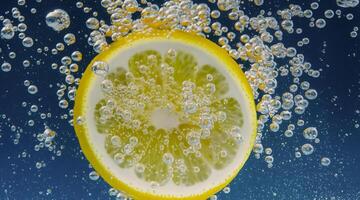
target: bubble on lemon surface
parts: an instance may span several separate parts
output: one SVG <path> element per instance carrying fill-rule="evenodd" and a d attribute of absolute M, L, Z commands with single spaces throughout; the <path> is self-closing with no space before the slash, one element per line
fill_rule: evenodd
<path fill-rule="evenodd" d="M 108 73 L 109 69 L 109 65 L 105 62 L 101 61 L 96 61 L 92 66 L 92 71 L 97 75 L 104 76 Z"/>

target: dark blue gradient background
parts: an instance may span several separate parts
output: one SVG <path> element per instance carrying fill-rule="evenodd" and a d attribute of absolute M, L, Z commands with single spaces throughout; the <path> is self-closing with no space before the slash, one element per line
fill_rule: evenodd
<path fill-rule="evenodd" d="M 13 65 L 12 71 L 8 73 L 0 72 L 0 114 L 6 114 L 6 119 L 0 118 L 0 200 L 57 199 L 110 199 L 108 192 L 109 187 L 101 178 L 97 181 L 90 180 L 87 175 L 92 171 L 86 159 L 82 154 L 74 131 L 67 121 L 59 118 L 68 111 L 59 108 L 56 93 L 58 83 L 63 83 L 65 77 L 50 67 L 53 62 L 59 63 L 62 56 L 68 56 L 75 50 L 79 50 L 85 55 L 79 70 L 83 71 L 94 55 L 92 49 L 88 46 L 84 35 L 91 33 L 85 26 L 85 21 L 91 14 L 85 14 L 75 6 L 76 1 L 66 0 L 43 0 L 42 4 L 32 0 L 28 0 L 26 7 L 21 7 L 13 0 L 2 0 L 0 4 L 0 15 L 10 18 L 5 12 L 17 6 L 26 18 L 25 22 L 28 26 L 27 35 L 38 39 L 32 48 L 24 49 L 18 37 L 8 41 L 0 40 L 0 63 L 7 61 Z M 239 200 L 244 199 L 264 200 L 269 199 L 360 200 L 360 128 L 355 128 L 355 124 L 360 122 L 360 114 L 355 112 L 360 109 L 360 80 L 359 37 L 351 39 L 350 34 L 354 26 L 360 26 L 360 7 L 341 9 L 342 17 L 328 20 L 325 29 L 309 28 L 309 19 L 295 18 L 295 28 L 303 28 L 303 34 L 284 35 L 284 42 L 287 47 L 293 46 L 304 37 L 309 37 L 311 43 L 297 50 L 305 56 L 305 60 L 311 62 L 315 69 L 321 69 L 321 76 L 317 79 L 307 79 L 319 94 L 317 99 L 311 103 L 305 114 L 300 117 L 306 121 L 305 126 L 317 126 L 320 133 L 321 144 L 316 144 L 314 154 L 296 159 L 294 155 L 295 149 L 306 142 L 302 135 L 302 128 L 296 128 L 294 138 L 285 138 L 282 133 L 286 125 L 277 133 L 266 133 L 263 143 L 265 147 L 272 147 L 275 160 L 273 168 L 268 169 L 262 157 L 259 161 L 252 155 L 241 172 L 231 184 L 231 194 L 218 193 L 219 199 Z M 57 132 L 56 143 L 65 147 L 60 158 L 44 149 L 34 152 L 34 145 L 38 143 L 33 135 L 43 131 L 45 124 Z M 53 31 L 45 25 L 45 15 L 50 11 L 57 8 L 65 9 L 72 19 L 70 28 L 59 33 Z M 276 13 L 277 9 L 287 8 L 290 3 L 299 4 L 305 9 L 310 8 L 311 1 L 274 1 L 268 0 L 265 6 L 259 8 L 246 1 L 242 6 L 250 16 L 254 16 L 262 9 Z M 69 31 L 76 35 L 78 41 L 57 55 L 37 53 L 36 49 L 45 47 L 54 48 L 56 43 L 61 42 L 63 37 Z M 325 9 L 340 9 L 333 0 L 319 2 L 320 6 L 314 13 L 314 18 L 323 18 Z M 100 6 L 100 0 L 87 1 L 83 3 L 99 12 L 99 16 L 108 22 L 109 18 Z M 27 94 L 27 89 L 23 84 L 24 80 L 29 80 L 40 89 L 36 95 Z M 11 124 L 23 128 L 19 144 L 13 145 L 15 133 L 10 130 Z M 324 156 L 331 158 L 332 164 L 328 167 L 320 166 L 320 159 Z M 39 105 L 39 112 L 28 115 L 30 104 Z M 42 112 L 51 112 L 53 117 L 42 120 L 38 115 Z M 32 61 L 31 67 L 24 69 L 22 62 L 25 58 Z M 45 161 L 47 167 L 36 169 L 35 162 Z M 279 82 L 280 89 L 288 86 L 289 82 L 284 79 Z M 10 60 L 8 54 L 11 50 L 17 53 L 16 59 Z M 345 15 L 352 12 L 355 16 L 352 21 L 346 20 Z M 32 128 L 26 125 L 29 119 L 35 120 L 35 124 Z M 38 10 L 36 15 L 29 13 L 32 6 Z M 26 108 L 20 107 L 23 100 L 29 104 Z M 31 156 L 20 158 L 23 151 Z M 51 194 L 46 194 L 47 189 L 51 189 Z M 42 60 L 38 66 L 35 60 Z M 326 41 L 326 47 L 322 46 Z"/>

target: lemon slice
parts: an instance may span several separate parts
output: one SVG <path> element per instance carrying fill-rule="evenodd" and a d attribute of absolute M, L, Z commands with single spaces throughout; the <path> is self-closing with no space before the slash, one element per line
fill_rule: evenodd
<path fill-rule="evenodd" d="M 256 115 L 253 96 L 245 77 L 236 62 L 221 48 L 207 39 L 186 32 L 153 30 L 146 33 L 133 33 L 115 42 L 105 51 L 96 56 L 84 73 L 77 93 L 74 110 L 75 128 L 82 150 L 94 168 L 111 186 L 124 192 L 136 199 L 145 200 L 158 199 L 205 199 L 224 188 L 237 174 L 248 158 L 255 140 L 256 130 Z"/>

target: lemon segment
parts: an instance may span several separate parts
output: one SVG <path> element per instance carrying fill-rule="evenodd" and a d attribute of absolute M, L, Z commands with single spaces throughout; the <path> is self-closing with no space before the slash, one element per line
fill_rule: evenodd
<path fill-rule="evenodd" d="M 194 77 L 197 65 L 196 60 L 191 54 L 188 54 L 181 51 L 180 52 L 176 52 L 176 55 L 171 55 L 173 49 L 170 49 L 170 52 L 166 55 L 165 60 L 166 63 L 174 68 L 174 77 L 177 82 L 177 83 L 181 84 L 186 80 L 194 80 Z"/>
<path fill-rule="evenodd" d="M 134 33 L 113 43 L 110 48 L 95 57 L 83 75 L 77 93 L 74 111 L 74 120 L 81 118 L 83 122 L 74 125 L 83 152 L 98 173 L 111 185 L 137 199 L 205 199 L 222 189 L 235 177 L 250 155 L 256 134 L 256 113 L 251 89 L 238 65 L 225 51 L 210 41 L 199 36 L 179 31 L 170 32 L 154 30 L 147 33 Z M 102 71 L 93 71 L 100 62 Z"/>

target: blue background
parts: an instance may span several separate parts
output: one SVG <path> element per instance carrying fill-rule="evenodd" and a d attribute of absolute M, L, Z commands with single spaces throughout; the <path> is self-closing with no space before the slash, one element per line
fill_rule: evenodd
<path fill-rule="evenodd" d="M 24 49 L 16 35 L 12 40 L 0 40 L 0 63 L 6 61 L 12 63 L 12 71 L 7 73 L 0 72 L 0 116 L 6 113 L 6 119 L 0 118 L 0 199 L 111 199 L 108 194 L 109 187 L 101 178 L 96 181 L 89 180 L 88 175 L 92 170 L 82 154 L 74 132 L 68 122 L 60 117 L 68 111 L 59 108 L 56 93 L 58 83 L 63 83 L 65 77 L 56 70 L 50 69 L 51 62 L 59 63 L 62 56 L 69 55 L 75 50 L 80 50 L 85 58 L 80 63 L 80 71 L 84 71 L 94 54 L 84 35 L 91 33 L 85 26 L 85 21 L 91 14 L 84 14 L 81 9 L 75 8 L 75 1 L 45 1 L 38 3 L 29 0 L 25 7 L 17 6 L 16 1 L 5 0 L 1 2 L 0 15 L 10 18 L 5 12 L 16 6 L 26 18 L 25 22 L 28 26 L 27 35 L 37 39 L 33 47 Z M 262 157 L 259 161 L 252 155 L 241 172 L 231 184 L 230 194 L 219 193 L 219 199 L 305 199 L 360 200 L 360 128 L 355 128 L 355 124 L 360 122 L 360 114 L 355 111 L 360 109 L 360 80 L 359 37 L 351 39 L 350 34 L 354 26 L 360 26 L 359 7 L 342 9 L 342 17 L 328 20 L 325 29 L 309 28 L 309 19 L 295 18 L 295 27 L 303 27 L 303 34 L 284 35 L 284 45 L 295 47 L 298 40 L 309 36 L 310 44 L 296 49 L 305 56 L 305 60 L 312 63 L 315 69 L 321 69 L 321 76 L 317 79 L 308 79 L 312 88 L 316 88 L 319 94 L 317 99 L 311 103 L 305 114 L 300 117 L 306 121 L 305 126 L 318 126 L 321 143 L 315 145 L 315 151 L 313 155 L 294 158 L 295 149 L 305 143 L 301 128 L 296 128 L 294 138 L 285 138 L 283 134 L 284 127 L 277 133 L 265 133 L 264 146 L 272 148 L 275 159 L 274 168 L 268 169 Z M 34 135 L 44 131 L 44 124 L 57 132 L 56 144 L 65 146 L 61 156 L 57 156 L 45 148 L 36 153 L 33 146 L 38 143 Z M 57 33 L 45 25 L 45 17 L 48 12 L 57 8 L 65 9 L 72 18 L 71 25 L 67 30 Z M 299 4 L 305 9 L 310 8 L 310 1 L 269 1 L 262 7 L 255 7 L 247 1 L 241 6 L 249 16 L 253 16 L 262 9 L 274 12 L 279 8 L 283 9 L 288 7 L 289 3 Z M 54 48 L 56 43 L 63 42 L 63 37 L 68 31 L 76 34 L 77 42 L 55 56 L 48 52 L 37 53 L 36 49 L 45 47 Z M 334 0 L 320 1 L 320 8 L 314 11 L 314 18 L 323 18 L 325 9 L 340 9 Z M 100 17 L 108 22 L 109 18 L 100 5 L 100 1 L 84 1 L 85 6 L 93 7 L 93 11 L 98 11 Z M 39 88 L 39 93 L 30 95 L 23 83 L 26 79 Z M 320 166 L 320 159 L 325 156 L 332 160 L 330 167 Z M 39 112 L 28 115 L 31 104 L 39 105 Z M 13 144 L 16 131 L 22 131 L 19 144 Z M 30 59 L 32 66 L 25 69 L 21 64 L 24 59 Z M 43 112 L 52 114 L 51 118 L 43 120 L 38 115 Z M 34 163 L 43 161 L 47 164 L 45 168 L 37 169 Z M 356 17 L 350 21 L 345 18 L 346 13 L 353 13 Z M 279 83 L 280 89 L 290 84 L 286 79 Z M 17 56 L 14 60 L 7 56 L 10 51 L 16 52 Z M 29 119 L 35 120 L 35 124 L 32 128 L 26 124 Z M 29 13 L 32 7 L 37 9 L 36 15 Z M 21 105 L 24 100 L 28 105 L 24 109 Z M 14 132 L 9 128 L 13 125 L 18 129 Z M 28 154 L 24 159 L 21 155 L 24 151 Z M 51 189 L 51 194 L 47 194 L 47 189 Z M 35 60 L 40 60 L 39 66 Z M 326 47 L 322 46 L 326 40 Z"/>

